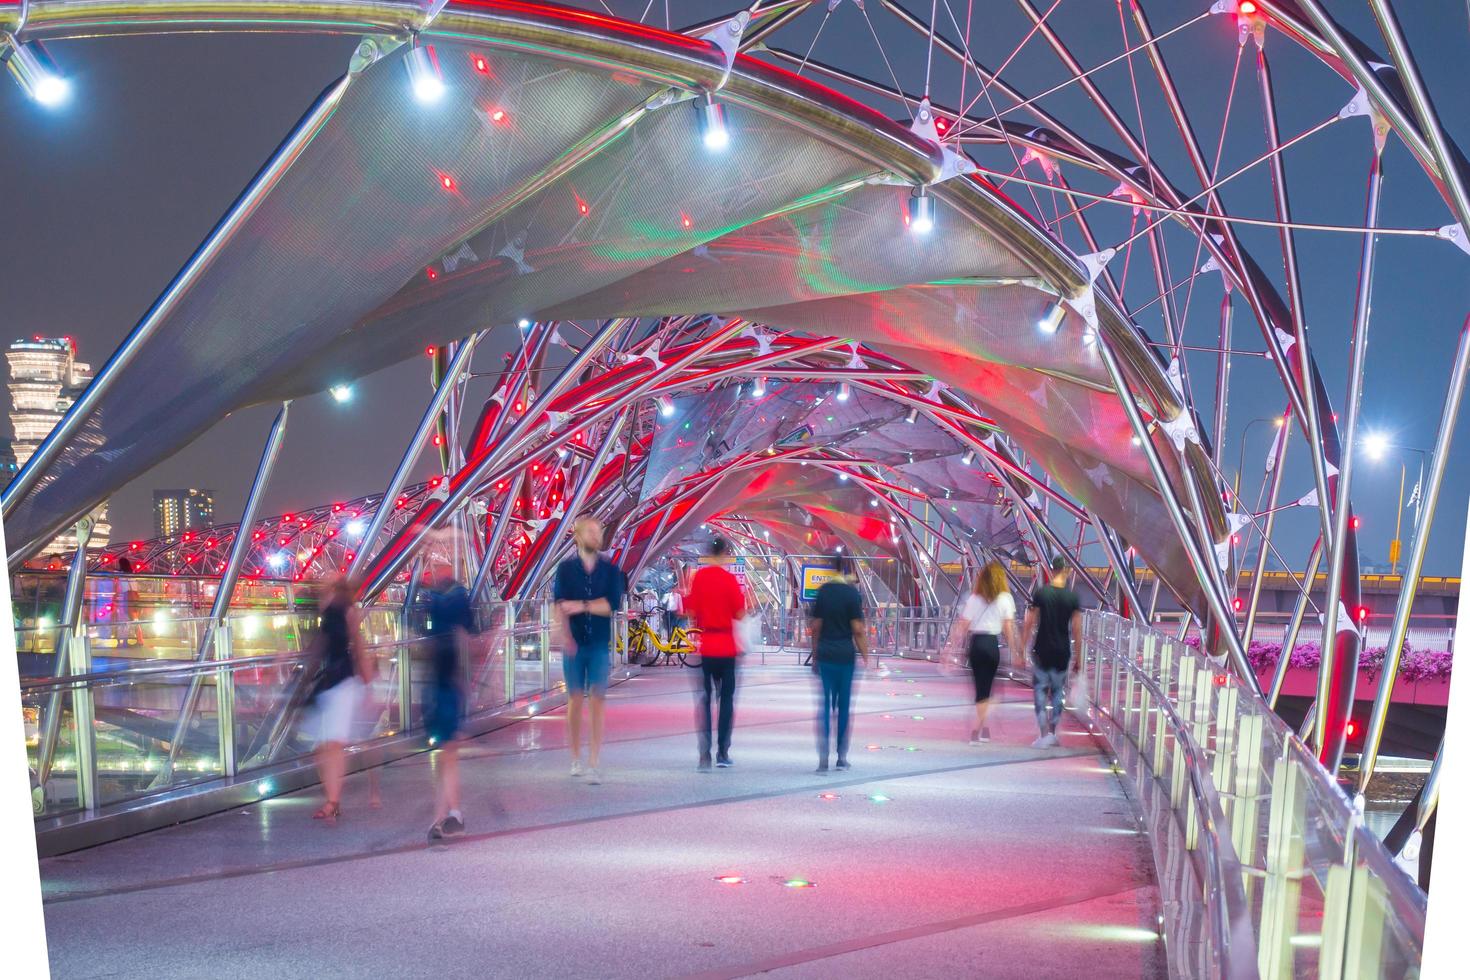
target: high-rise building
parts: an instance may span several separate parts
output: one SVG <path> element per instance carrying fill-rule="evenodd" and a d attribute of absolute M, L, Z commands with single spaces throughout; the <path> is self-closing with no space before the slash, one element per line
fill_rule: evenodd
<path fill-rule="evenodd" d="M 16 436 L 10 446 L 16 465 L 22 468 L 80 395 L 92 378 L 91 366 L 77 360 L 76 345 L 70 337 L 48 338 L 37 335 L 29 340 L 15 340 L 6 353 L 10 376 L 8 387 L 11 399 L 10 423 Z M 104 548 L 111 532 L 104 504 L 89 542 L 90 547 Z M 76 550 L 75 534 L 67 531 L 44 549 L 42 554 L 64 554 Z"/>
<path fill-rule="evenodd" d="M 155 533 L 160 537 L 173 537 L 187 531 L 212 527 L 214 501 L 212 489 L 188 489 L 154 490 Z"/>

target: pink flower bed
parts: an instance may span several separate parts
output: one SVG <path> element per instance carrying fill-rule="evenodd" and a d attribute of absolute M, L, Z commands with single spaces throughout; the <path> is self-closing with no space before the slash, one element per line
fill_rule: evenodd
<path fill-rule="evenodd" d="M 1414 650 L 1406 641 L 1398 675 L 1405 681 L 1446 680 L 1450 677 L 1452 653 L 1445 650 Z M 1253 640 L 1247 653 L 1247 658 L 1253 669 L 1259 673 L 1275 667 L 1281 655 L 1282 644 Z M 1288 666 L 1292 669 L 1316 669 L 1321 664 L 1321 651 L 1318 642 L 1300 642 L 1292 649 Z M 1383 666 L 1385 647 L 1375 647 L 1362 652 L 1359 661 L 1359 669 L 1371 679 L 1376 678 Z M 1199 637 L 1192 637 L 1186 640 L 1189 645 L 1199 647 Z"/>

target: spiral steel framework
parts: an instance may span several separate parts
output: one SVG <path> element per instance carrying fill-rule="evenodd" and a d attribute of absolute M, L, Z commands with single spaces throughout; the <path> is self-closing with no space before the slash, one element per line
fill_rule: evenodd
<path fill-rule="evenodd" d="M 3 496 L 14 567 L 116 490 L 242 406 L 304 397 L 431 349 L 436 398 L 384 492 L 251 524 L 252 545 L 234 549 L 237 525 L 181 540 L 124 543 L 92 559 L 103 570 L 125 554 L 152 573 L 301 578 L 352 567 L 370 599 L 443 538 L 483 595 L 526 596 L 541 587 L 574 513 L 593 510 L 614 526 L 620 559 L 635 569 L 711 527 L 757 554 L 844 548 L 892 555 L 918 579 L 943 558 L 1036 560 L 1099 546 L 1112 570 L 1099 598 L 1142 619 L 1134 563 L 1150 566 L 1243 677 L 1258 593 L 1238 625 L 1232 587 L 1250 538 L 1262 538 L 1254 582 L 1271 550 L 1290 428 L 1303 434 L 1315 486 L 1297 501 L 1321 528 L 1315 552 L 1331 571 L 1314 747 L 1329 769 L 1341 759 L 1359 655 L 1357 540 L 1347 500 L 1377 239 L 1415 235 L 1466 249 L 1470 167 L 1446 136 L 1387 0 L 1368 0 L 1388 54 L 1350 35 L 1315 1 L 1216 4 L 1159 33 L 1140 3 L 1119 4 L 1119 50 L 1084 64 L 1064 17 L 1019 0 L 1020 41 L 999 68 L 981 64 L 949 2 L 929 16 L 900 4 L 768 3 L 678 33 L 597 12 L 518 2 L 0 2 L 0 47 L 93 37 L 196 32 L 321 32 L 362 36 L 346 75 L 324 93 Z M 1264 149 L 1228 175 L 1182 94 L 1164 50 L 1221 23 L 1207 42 L 1238 48 L 1225 122 L 1245 58 L 1255 61 Z M 1346 232 L 1362 240 L 1349 376 L 1340 414 L 1309 349 L 1297 238 Z M 1240 313 L 1255 321 L 1290 424 L 1274 441 L 1256 499 L 1221 472 Z M 1364 220 L 1327 225 L 1294 220 L 1285 174 L 1292 147 L 1332 124 L 1362 125 L 1371 159 Z M 1281 37 L 1340 77 L 1341 110 L 1294 138 L 1280 135 L 1267 37 Z M 1383 228 L 1377 218 L 1381 154 L 1388 139 L 1400 140 L 1447 203 L 1441 228 Z M 802 18 L 866 20 L 888 82 L 826 60 L 820 28 L 805 53 L 780 47 Z M 470 406 L 463 394 L 475 342 L 514 336 L 491 400 Z M 1270 175 L 1269 215 L 1227 210 L 1221 186 L 1252 170 Z M 1021 52 L 1044 51 L 1066 70 L 1061 84 L 1037 94 L 1017 80 Z M 1251 226 L 1277 231 L 1285 292 L 1241 243 Z M 425 55 L 448 91 L 433 107 L 417 103 L 402 63 Z M 1441 451 L 1396 619 L 1406 618 L 1444 466 Z M 889 54 L 905 46 L 925 57 L 923 92 L 901 91 Z M 437 452 L 442 476 L 409 488 L 404 475 L 421 452 Z M 1206 340 L 1189 301 L 1195 289 L 1220 298 Z M 1465 370 L 1452 374 L 1440 446 L 1446 451 Z M 1108 97 L 1102 77 L 1126 69 L 1132 105 Z M 1068 121 L 1048 106 L 1084 94 L 1090 118 Z M 1136 258 L 1157 294 L 1141 302 L 1127 278 Z M 1171 175 L 1156 148 L 1166 136 L 1188 173 Z M 1304 589 L 1291 635 L 1316 605 Z"/>

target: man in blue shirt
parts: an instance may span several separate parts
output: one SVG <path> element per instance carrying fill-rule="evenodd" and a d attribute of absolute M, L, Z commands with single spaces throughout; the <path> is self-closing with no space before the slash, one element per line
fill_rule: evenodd
<path fill-rule="evenodd" d="M 567 649 L 562 656 L 569 701 L 568 708 L 570 746 L 573 758 L 571 776 L 579 777 L 586 773 L 590 784 L 600 783 L 599 755 L 603 738 L 605 695 L 610 669 L 612 616 L 621 606 L 625 589 L 623 572 L 599 553 L 605 536 L 601 522 L 588 513 L 578 517 L 572 530 L 578 553 L 562 562 L 556 569 L 553 596 Z M 591 700 L 587 769 L 581 762 L 582 706 L 586 700 Z"/>

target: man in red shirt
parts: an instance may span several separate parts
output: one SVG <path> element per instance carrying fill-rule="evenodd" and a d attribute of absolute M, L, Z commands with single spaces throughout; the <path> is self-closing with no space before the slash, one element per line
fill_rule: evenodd
<path fill-rule="evenodd" d="M 732 766 L 729 753 L 732 730 L 738 649 L 734 624 L 746 614 L 746 602 L 738 580 L 725 566 L 730 562 L 728 542 L 716 537 L 708 546 L 712 562 L 704 566 L 693 576 L 685 603 L 685 611 L 700 631 L 698 642 L 701 659 L 703 691 L 697 712 L 700 755 L 698 769 L 708 772 L 711 767 L 711 689 L 716 690 L 719 702 L 718 738 L 715 764 L 722 768 Z"/>

